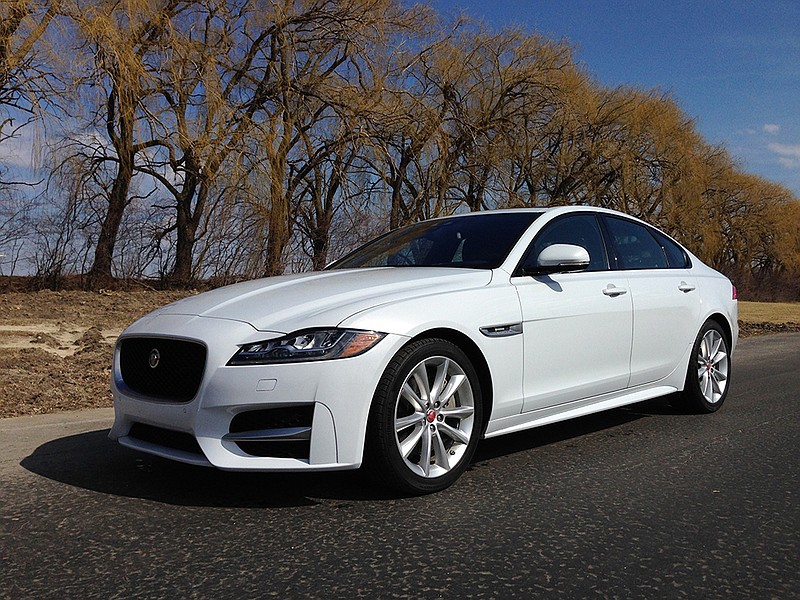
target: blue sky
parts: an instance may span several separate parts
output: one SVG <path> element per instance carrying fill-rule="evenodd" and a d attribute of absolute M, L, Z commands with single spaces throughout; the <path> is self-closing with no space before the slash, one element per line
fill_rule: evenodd
<path fill-rule="evenodd" d="M 657 88 L 670 93 L 688 115 L 696 120 L 697 128 L 709 143 L 724 145 L 743 170 L 786 185 L 800 199 L 800 0 L 678 0 L 666 1 L 600 0 L 424 0 L 446 14 L 464 13 L 497 28 L 513 24 L 555 39 L 567 39 L 576 49 L 575 57 L 604 84 L 611 86 L 622 84 L 645 88 Z"/>

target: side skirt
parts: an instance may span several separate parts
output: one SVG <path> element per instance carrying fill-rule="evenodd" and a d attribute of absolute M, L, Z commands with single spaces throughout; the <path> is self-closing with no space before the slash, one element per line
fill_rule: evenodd
<path fill-rule="evenodd" d="M 643 401 L 677 392 L 677 388 L 672 386 L 658 386 L 634 391 L 626 390 L 624 394 L 619 393 L 575 401 L 490 421 L 484 437 L 489 438 L 587 415 Z"/>

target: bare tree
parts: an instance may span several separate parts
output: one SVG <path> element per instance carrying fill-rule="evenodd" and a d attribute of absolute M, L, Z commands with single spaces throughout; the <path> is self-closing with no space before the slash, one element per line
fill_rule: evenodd
<path fill-rule="evenodd" d="M 113 278 L 112 266 L 116 242 L 126 208 L 133 199 L 130 193 L 132 181 L 145 152 L 157 145 L 151 134 L 147 99 L 154 93 L 151 69 L 158 68 L 152 60 L 159 56 L 170 21 L 188 5 L 182 0 L 137 0 L 123 4 L 90 1 L 79 4 L 71 14 L 76 32 L 83 42 L 82 48 L 88 55 L 88 75 L 79 75 L 78 83 L 86 88 L 88 97 L 100 101 L 90 118 L 90 131 L 93 125 L 105 136 L 93 135 L 72 140 L 74 157 L 82 159 L 88 173 L 112 170 L 107 184 L 99 188 L 105 194 L 106 206 L 99 218 L 99 230 L 87 283 L 92 288 L 107 285 Z"/>

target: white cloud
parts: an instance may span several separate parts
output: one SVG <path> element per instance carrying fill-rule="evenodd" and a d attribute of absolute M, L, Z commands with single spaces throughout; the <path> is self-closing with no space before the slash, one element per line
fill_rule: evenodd
<path fill-rule="evenodd" d="M 763 131 L 769 134 L 773 135 L 777 135 L 780 131 L 781 127 L 777 124 L 764 124 L 762 128 Z"/>
<path fill-rule="evenodd" d="M 772 143 L 768 145 L 768 149 L 775 154 L 778 155 L 778 162 L 784 167 L 790 169 L 800 169 L 800 144 L 795 145 L 791 145 L 776 143 Z"/>
<path fill-rule="evenodd" d="M 772 143 L 767 146 L 771 151 L 781 156 L 793 158 L 800 159 L 800 144 L 794 145 L 789 145 L 777 143 Z"/>

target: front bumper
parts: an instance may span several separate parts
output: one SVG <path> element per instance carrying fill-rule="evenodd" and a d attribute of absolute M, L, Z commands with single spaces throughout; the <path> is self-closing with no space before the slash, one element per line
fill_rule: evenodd
<path fill-rule="evenodd" d="M 280 365 L 225 366 L 239 345 L 269 336 L 244 323 L 227 320 L 175 315 L 162 315 L 146 323 L 133 325 L 119 338 L 157 336 L 195 341 L 206 345 L 208 352 L 205 371 L 197 394 L 187 402 L 162 401 L 140 395 L 126 386 L 121 376 L 119 344 L 115 353 L 112 385 L 116 420 L 109 435 L 125 446 L 181 462 L 229 470 L 288 471 L 354 469 L 361 465 L 368 414 L 374 391 L 391 357 L 407 340 L 401 336 L 389 335 L 367 353 L 347 359 Z M 236 426 L 232 432 L 232 422 L 257 421 L 248 415 L 268 415 L 277 409 L 287 414 L 296 411 L 310 416 L 310 423 L 265 430 L 261 425 L 248 432 Z M 300 455 L 288 456 L 280 449 L 297 440 L 307 440 Z M 254 438 L 255 443 L 241 441 Z M 260 449 L 253 454 L 252 446 Z"/>

